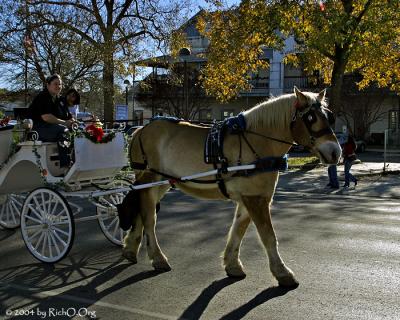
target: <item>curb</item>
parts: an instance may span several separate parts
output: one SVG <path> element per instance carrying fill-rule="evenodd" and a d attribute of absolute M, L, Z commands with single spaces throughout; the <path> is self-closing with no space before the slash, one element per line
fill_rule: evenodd
<path fill-rule="evenodd" d="M 356 169 L 353 169 L 352 172 L 355 175 L 360 177 L 369 176 L 375 176 L 380 175 L 384 176 L 389 175 L 398 175 L 400 174 L 400 170 L 396 169 L 397 170 L 387 170 L 383 171 L 383 167 L 382 169 L 371 169 L 368 173 L 368 169 L 367 169 L 360 171 Z M 326 167 L 325 165 L 319 164 L 307 164 L 303 165 L 298 165 L 290 166 L 287 171 L 288 172 L 297 170 L 298 171 L 303 171 L 308 172 L 317 169 L 321 169 Z"/>

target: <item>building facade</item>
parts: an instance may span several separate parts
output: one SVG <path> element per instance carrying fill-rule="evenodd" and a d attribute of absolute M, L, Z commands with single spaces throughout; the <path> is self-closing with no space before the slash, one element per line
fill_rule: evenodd
<path fill-rule="evenodd" d="M 182 96 L 183 100 L 203 99 L 207 102 L 197 108 L 192 119 L 204 122 L 223 119 L 234 115 L 274 96 L 293 92 L 295 86 L 304 91 L 318 92 L 326 87 L 320 82 L 311 81 L 311 78 L 306 76 L 302 69 L 285 64 L 284 59 L 287 54 L 295 52 L 295 39 L 291 37 L 285 40 L 284 50 L 280 51 L 269 48 L 265 48 L 260 59 L 266 59 L 269 63 L 269 69 L 261 69 L 251 75 L 250 83 L 253 89 L 241 92 L 237 98 L 231 102 L 222 104 L 214 99 L 199 96 L 193 97 L 185 97 L 184 84 L 181 92 L 177 92 L 175 96 Z M 385 130 L 390 133 L 390 143 L 394 145 L 400 145 L 400 97 L 386 89 L 370 88 L 359 92 L 355 86 L 356 80 L 352 74 L 346 77 L 343 93 L 343 100 L 346 105 L 343 112 L 338 114 L 338 119 L 335 130 L 342 131 L 346 126 L 353 134 L 374 144 L 382 144 Z M 181 56 L 175 59 L 169 56 L 162 56 L 142 61 L 142 64 L 153 68 L 152 77 L 160 80 L 159 70 L 168 68 L 175 64 L 181 64 L 192 70 L 200 70 L 206 64 L 206 60 L 200 55 L 206 52 L 210 42 L 196 30 L 197 18 L 201 11 L 181 27 L 190 49 L 190 55 Z M 153 96 L 154 92 L 148 91 L 147 99 L 139 99 L 144 109 L 148 109 L 149 99 L 152 100 L 151 114 L 164 112 L 158 110 L 159 101 Z"/>

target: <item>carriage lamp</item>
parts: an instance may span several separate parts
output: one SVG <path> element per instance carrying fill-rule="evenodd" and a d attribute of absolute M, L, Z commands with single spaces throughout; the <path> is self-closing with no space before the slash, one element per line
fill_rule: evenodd
<path fill-rule="evenodd" d="M 27 130 L 27 131 L 32 129 L 33 125 L 33 121 L 30 119 L 24 119 L 22 123 L 22 125 L 23 129 Z"/>
<path fill-rule="evenodd" d="M 184 72 L 183 94 L 183 99 L 184 103 L 183 103 L 185 110 L 184 108 L 184 113 L 187 117 L 189 113 L 189 95 L 188 78 L 187 61 L 187 57 L 191 55 L 191 50 L 188 48 L 184 47 L 179 50 L 179 56 L 182 62 L 183 62 Z"/>
<path fill-rule="evenodd" d="M 124 80 L 125 88 L 125 96 L 126 104 L 128 107 L 128 89 L 130 85 L 130 81 L 127 79 Z"/>

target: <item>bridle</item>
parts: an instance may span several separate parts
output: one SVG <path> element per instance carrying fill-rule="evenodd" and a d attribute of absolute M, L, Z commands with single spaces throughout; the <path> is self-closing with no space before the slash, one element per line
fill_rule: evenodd
<path fill-rule="evenodd" d="M 314 145 L 316 139 L 329 134 L 333 134 L 333 130 L 331 128 L 335 121 L 334 115 L 330 110 L 326 110 L 328 117 L 327 122 L 328 120 L 328 126 L 320 130 L 316 131 L 312 130 L 312 126 L 317 120 L 317 113 L 325 120 L 325 116 L 322 112 L 321 103 L 318 101 L 307 107 L 301 110 L 298 106 L 298 102 L 297 100 L 295 106 L 296 110 L 290 124 L 290 129 L 293 130 L 293 128 L 298 119 L 302 120 L 306 127 L 310 136 L 311 145 Z"/>

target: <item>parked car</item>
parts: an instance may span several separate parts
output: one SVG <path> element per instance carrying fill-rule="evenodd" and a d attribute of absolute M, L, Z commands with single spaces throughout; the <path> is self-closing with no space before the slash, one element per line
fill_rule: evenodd
<path fill-rule="evenodd" d="M 89 112 L 78 112 L 76 115 L 76 119 L 79 121 L 88 121 L 93 119 L 93 114 Z"/>
<path fill-rule="evenodd" d="M 366 143 L 364 140 L 355 138 L 356 146 L 356 152 L 361 153 L 365 152 L 366 147 Z M 335 134 L 338 140 L 341 145 L 345 143 L 347 138 L 347 134 L 340 132 L 336 132 Z"/>

